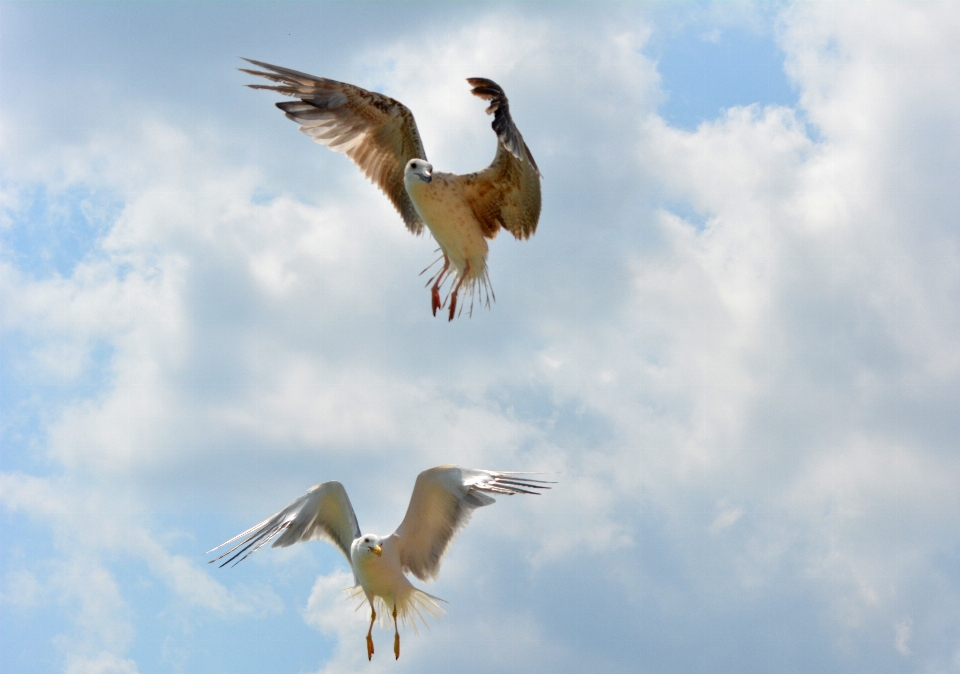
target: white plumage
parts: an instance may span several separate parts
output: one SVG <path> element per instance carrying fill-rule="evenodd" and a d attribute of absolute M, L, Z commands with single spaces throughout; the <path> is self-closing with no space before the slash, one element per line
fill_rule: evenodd
<path fill-rule="evenodd" d="M 474 509 L 495 503 L 490 494 L 537 494 L 538 490 L 549 489 L 548 482 L 529 478 L 523 473 L 490 471 L 446 465 L 423 471 L 418 475 L 406 514 L 398 529 L 388 537 L 361 533 L 353 508 L 342 484 L 334 481 L 317 484 L 282 510 L 210 551 L 235 544 L 210 563 L 226 559 L 219 566 L 238 563 L 276 537 L 272 547 L 285 547 L 301 541 L 322 539 L 338 547 L 348 559 L 355 577 L 355 596 L 362 594 L 371 606 L 371 620 L 366 639 L 368 659 L 373 655 L 372 627 L 379 610 L 381 616 L 392 615 L 395 629 L 394 652 L 399 659 L 400 643 L 397 621 L 410 622 L 416 631 L 416 619 L 425 622 L 423 612 L 436 617 L 441 613 L 440 599 L 414 587 L 404 574 L 409 573 L 424 581 L 437 577 L 442 558 L 455 536 L 467 523 Z"/>

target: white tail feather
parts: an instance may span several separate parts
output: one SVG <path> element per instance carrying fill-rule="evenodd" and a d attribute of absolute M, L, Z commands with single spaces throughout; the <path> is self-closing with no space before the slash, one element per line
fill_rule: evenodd
<path fill-rule="evenodd" d="M 397 621 L 405 627 L 409 623 L 415 634 L 419 635 L 417 623 L 417 619 L 429 630 L 429 626 L 423 613 L 429 614 L 433 619 L 438 619 L 446 612 L 440 604 L 446 601 L 411 586 L 409 590 L 404 595 L 397 597 Z M 383 628 L 392 627 L 392 617 L 393 605 L 380 596 L 374 596 L 373 601 L 378 621 Z M 358 585 L 342 590 L 348 594 L 348 600 L 360 599 L 356 609 L 359 610 L 368 603 L 362 586 Z"/>

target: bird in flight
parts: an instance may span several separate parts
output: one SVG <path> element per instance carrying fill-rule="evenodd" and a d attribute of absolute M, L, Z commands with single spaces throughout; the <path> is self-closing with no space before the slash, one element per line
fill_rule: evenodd
<path fill-rule="evenodd" d="M 447 305 L 449 321 L 456 315 L 459 291 L 470 294 L 471 304 L 477 287 L 488 308 L 493 294 L 487 270 L 488 239 L 493 239 L 502 226 L 519 239 L 526 239 L 535 232 L 541 210 L 540 172 L 510 114 L 507 97 L 501 87 L 487 78 L 467 78 L 474 95 L 490 102 L 486 112 L 495 116 L 492 125 L 499 141 L 493 163 L 481 171 L 464 175 L 436 172 L 428 161 L 411 111 L 395 99 L 348 84 L 249 59 L 243 59 L 263 70 L 240 69 L 245 73 L 271 80 L 277 85 L 253 84 L 249 87 L 273 91 L 298 99 L 275 104 L 309 137 L 335 151 L 345 153 L 389 198 L 412 233 L 421 234 L 425 224 L 439 245 L 444 264 L 430 280 L 432 313 Z M 450 284 L 446 297 L 441 301 L 441 288 L 449 278 Z"/>
<path fill-rule="evenodd" d="M 326 540 L 340 549 L 350 564 L 355 580 L 352 597 L 364 596 L 371 608 L 370 626 L 366 636 L 368 661 L 374 654 L 372 630 L 379 612 L 382 620 L 391 614 L 395 630 L 394 651 L 396 659 L 400 654 L 400 639 L 397 621 L 410 622 L 416 633 L 416 618 L 426 624 L 421 610 L 437 618 L 443 611 L 439 604 L 442 600 L 414 587 L 404 573 L 411 573 L 423 582 L 438 576 L 442 558 L 455 537 L 468 522 L 473 510 L 496 502 L 490 495 L 538 494 L 552 483 L 527 477 L 529 473 L 489 471 L 445 465 L 423 471 L 418 475 L 404 519 L 394 533 L 386 537 L 361 533 L 352 505 L 342 484 L 334 480 L 314 486 L 282 510 L 208 552 L 212 553 L 226 546 L 233 546 L 208 563 L 224 560 L 219 567 L 238 563 L 280 534 L 272 547 L 286 547 L 301 541 Z"/>

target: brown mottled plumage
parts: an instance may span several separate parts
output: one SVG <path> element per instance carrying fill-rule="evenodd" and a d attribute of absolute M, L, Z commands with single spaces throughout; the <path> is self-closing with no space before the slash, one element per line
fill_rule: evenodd
<path fill-rule="evenodd" d="M 449 303 L 449 320 L 456 315 L 458 293 L 462 287 L 472 294 L 479 285 L 488 306 L 493 295 L 486 272 L 487 238 L 492 240 L 502 226 L 519 239 L 526 239 L 535 232 L 541 209 L 540 172 L 510 114 L 507 98 L 501 86 L 485 78 L 468 78 L 473 94 L 490 102 L 487 113 L 494 114 L 493 128 L 498 138 L 497 154 L 489 167 L 475 173 L 464 175 L 434 172 L 426 157 L 412 113 L 398 101 L 360 87 L 245 58 L 264 71 L 241 69 L 247 73 L 271 80 L 278 85 L 248 85 L 252 88 L 271 90 L 299 100 L 276 103 L 309 137 L 333 150 L 345 153 L 390 199 L 412 233 L 421 234 L 425 223 L 443 251 L 443 267 L 432 279 L 432 312 Z M 441 303 L 439 290 L 448 277 L 451 281 L 447 299 Z"/>

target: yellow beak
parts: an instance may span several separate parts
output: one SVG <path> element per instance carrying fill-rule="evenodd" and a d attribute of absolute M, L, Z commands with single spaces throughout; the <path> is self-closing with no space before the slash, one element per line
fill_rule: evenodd
<path fill-rule="evenodd" d="M 370 549 L 373 553 L 379 557 L 382 555 L 382 549 L 381 545 L 377 545 L 370 548 Z"/>

